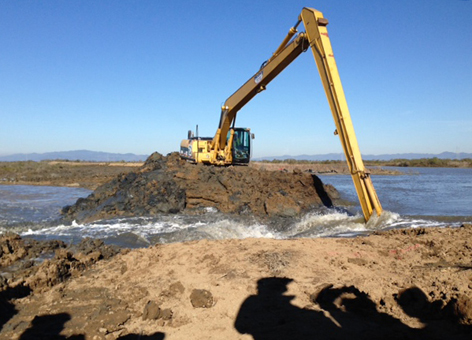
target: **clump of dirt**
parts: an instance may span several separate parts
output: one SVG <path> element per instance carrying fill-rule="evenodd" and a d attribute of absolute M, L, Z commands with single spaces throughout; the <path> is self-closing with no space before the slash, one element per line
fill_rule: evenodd
<path fill-rule="evenodd" d="M 85 238 L 76 246 L 67 246 L 63 241 L 39 241 L 22 237 L 12 233 L 7 233 L 0 236 L 0 266 L 1 270 L 0 281 L 0 295 L 5 296 L 6 293 L 9 298 L 26 296 L 31 292 L 41 292 L 71 277 L 76 276 L 95 263 L 103 259 L 109 259 L 121 251 L 116 247 L 108 246 L 100 240 Z"/>
<path fill-rule="evenodd" d="M 210 291 L 202 289 L 194 289 L 191 294 L 190 297 L 191 303 L 194 308 L 210 308 L 213 306 L 214 302 L 213 297 Z"/>
<path fill-rule="evenodd" d="M 87 198 L 79 199 L 74 205 L 65 207 L 62 212 L 65 219 L 86 222 L 120 216 L 151 216 L 163 213 L 186 213 L 193 214 L 202 212 L 207 208 L 214 208 L 223 213 L 249 215 L 260 217 L 295 217 L 309 210 L 331 205 L 339 196 L 335 188 L 329 185 L 324 185 L 317 176 L 296 169 L 291 172 L 282 172 L 258 170 L 252 167 L 235 166 L 221 167 L 194 165 L 180 159 L 176 152 L 165 156 L 154 152 L 137 171 L 119 175 L 114 179 L 98 188 Z"/>
<path fill-rule="evenodd" d="M 30 266 L 31 261 L 47 253 L 53 253 L 55 250 L 67 247 L 63 241 L 54 240 L 41 242 L 31 239 L 22 239 L 19 235 L 12 233 L 5 233 L 0 236 L 0 268 L 9 266 L 20 260 L 23 260 L 23 266 L 26 267 Z"/>

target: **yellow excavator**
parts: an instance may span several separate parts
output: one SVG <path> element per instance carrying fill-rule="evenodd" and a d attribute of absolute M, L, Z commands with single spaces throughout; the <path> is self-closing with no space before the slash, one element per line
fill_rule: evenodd
<path fill-rule="evenodd" d="M 371 180 L 369 172 L 365 169 L 359 148 L 333 53 L 327 29 L 328 21 L 321 12 L 310 8 L 303 8 L 297 22 L 274 53 L 249 80 L 227 99 L 222 107 L 220 121 L 214 138 L 203 138 L 198 136 L 198 126 L 196 136 L 190 131 L 187 139 L 182 141 L 180 152 L 182 158 L 195 163 L 201 163 L 219 166 L 232 165 L 249 165 L 251 154 L 251 142 L 254 137 L 248 128 L 235 128 L 235 121 L 237 112 L 260 92 L 266 89 L 267 84 L 271 81 L 302 53 L 311 47 L 336 126 L 335 134 L 339 136 L 366 222 L 370 219 L 375 212 L 378 217 L 382 212 L 382 208 Z M 302 22 L 306 32 L 298 32 L 298 27 Z"/>

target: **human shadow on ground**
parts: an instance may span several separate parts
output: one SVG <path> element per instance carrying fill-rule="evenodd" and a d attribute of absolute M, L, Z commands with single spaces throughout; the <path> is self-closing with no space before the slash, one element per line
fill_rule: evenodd
<path fill-rule="evenodd" d="M 423 333 L 429 335 L 432 339 L 436 338 L 447 339 L 472 339 L 472 327 L 461 323 L 462 318 L 468 319 L 468 306 L 461 305 L 456 299 L 452 299 L 445 305 L 442 300 L 438 300 L 430 301 L 425 293 L 419 287 L 411 287 L 400 292 L 396 297 L 396 301 L 402 308 L 406 314 L 419 320 L 424 324 Z"/>
<path fill-rule="evenodd" d="M 447 327 L 440 332 L 435 328 L 429 327 L 429 323 L 422 329 L 412 328 L 387 313 L 378 312 L 376 305 L 367 294 L 360 291 L 354 286 L 338 288 L 328 285 L 310 296 L 314 304 L 303 308 L 299 308 L 291 303 L 295 296 L 283 295 L 287 290 L 287 285 L 293 280 L 288 278 L 269 277 L 258 280 L 258 294 L 249 296 L 242 304 L 235 322 L 235 329 L 242 334 L 251 334 L 255 340 L 291 339 L 295 340 L 360 339 L 381 339 L 385 340 L 394 339 L 470 339 L 472 332 L 470 328 L 462 326 L 455 320 L 447 319 Z M 425 317 L 426 310 L 415 308 L 416 314 Z M 408 305 L 405 295 L 403 304 Z M 401 307 L 401 295 L 398 301 Z M 408 294 L 406 289 L 402 294 Z M 423 321 L 427 319 L 419 317 Z"/>
<path fill-rule="evenodd" d="M 255 340 L 291 339 L 295 340 L 314 339 L 319 339 L 319 329 L 330 330 L 330 334 L 339 334 L 339 331 L 335 325 L 320 312 L 306 309 L 302 309 L 291 304 L 294 296 L 284 295 L 287 290 L 287 285 L 293 280 L 288 278 L 281 278 L 272 277 L 260 279 L 257 283 L 258 294 L 249 296 L 242 304 L 235 322 L 235 329 L 242 334 L 251 334 Z"/>

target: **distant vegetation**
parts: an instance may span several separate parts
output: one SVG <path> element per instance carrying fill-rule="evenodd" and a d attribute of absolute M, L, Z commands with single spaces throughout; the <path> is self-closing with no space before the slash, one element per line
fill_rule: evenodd
<path fill-rule="evenodd" d="M 256 161 L 259 163 L 283 164 L 344 164 L 345 162 L 346 161 L 332 160 L 319 161 L 307 160 L 286 159 L 285 160 L 273 159 L 275 160 L 270 160 Z"/>
<path fill-rule="evenodd" d="M 137 163 L 117 162 L 105 163 L 77 161 L 61 161 L 38 161 L 0 162 L 0 184 L 50 185 L 57 186 L 72 186 L 93 189 L 123 173 L 127 173 L 138 168 L 139 164 Z"/>
<path fill-rule="evenodd" d="M 472 158 L 467 158 L 458 160 L 456 159 L 442 159 L 436 157 L 432 158 L 410 159 L 395 159 L 386 161 L 376 160 L 368 160 L 364 161 L 366 166 L 383 166 L 406 167 L 443 167 L 466 168 L 472 167 Z M 271 161 L 260 161 L 260 163 L 283 164 L 344 164 L 346 161 L 332 160 L 320 161 L 298 160 L 293 159 L 277 160 L 275 159 Z"/>
<path fill-rule="evenodd" d="M 472 159 L 468 158 L 459 160 L 455 159 L 441 159 L 436 157 L 432 158 L 410 159 L 412 160 L 404 159 L 396 159 L 388 161 L 369 161 L 365 164 L 372 165 L 390 166 L 403 167 L 445 167 L 464 168 L 468 168 L 472 167 Z"/>
<path fill-rule="evenodd" d="M 16 154 L 5 156 L 0 156 L 0 161 L 3 162 L 28 161 L 67 160 L 77 160 L 99 162 L 118 162 L 123 160 L 127 162 L 141 162 L 147 159 L 149 155 L 139 155 L 128 153 L 126 154 L 101 152 L 86 150 L 76 150 L 74 151 L 66 151 L 42 153 Z"/>

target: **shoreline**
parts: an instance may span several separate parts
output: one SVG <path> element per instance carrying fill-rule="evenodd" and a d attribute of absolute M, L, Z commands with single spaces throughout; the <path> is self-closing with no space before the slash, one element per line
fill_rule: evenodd
<path fill-rule="evenodd" d="M 43 162 L 0 162 L 0 185 L 26 185 L 49 186 L 74 187 L 89 189 L 94 190 L 101 185 L 115 178 L 121 174 L 125 174 L 137 170 L 141 163 L 105 163 L 45 161 Z"/>
<path fill-rule="evenodd" d="M 108 162 L 66 161 L 56 160 L 54 161 L 43 161 L 39 162 L 31 161 L 0 162 L 0 185 L 27 185 L 50 186 L 77 187 L 94 190 L 99 186 L 121 174 L 125 174 L 138 169 L 146 162 Z M 249 166 L 259 170 L 291 172 L 296 169 L 316 175 L 350 175 L 346 162 L 340 161 L 325 162 L 321 161 L 311 161 L 307 162 L 299 161 L 294 163 L 254 161 Z M 400 167 L 406 170 L 414 166 L 418 160 L 410 160 L 409 163 L 397 163 L 366 161 L 366 168 L 373 176 L 380 175 L 402 175 L 406 173 L 396 170 L 385 169 L 382 167 Z M 452 161 L 451 165 L 446 168 L 471 168 L 458 161 Z M 437 168 L 434 166 L 419 166 L 430 168 Z M 405 166 L 411 162 L 411 166 Z"/>
<path fill-rule="evenodd" d="M 0 185 L 26 185 L 49 186 L 77 187 L 94 190 L 99 186 L 115 178 L 119 175 L 138 170 L 145 162 L 121 163 L 123 162 L 84 162 L 62 161 L 45 161 L 41 162 L 25 161 L 23 162 L 0 162 Z M 350 175 L 346 164 L 273 164 L 254 162 L 249 167 L 260 170 L 261 168 L 267 171 L 275 171 L 292 172 L 296 169 L 316 175 Z M 396 171 L 385 170 L 374 167 L 368 169 L 374 175 L 398 175 L 403 173 Z"/>

